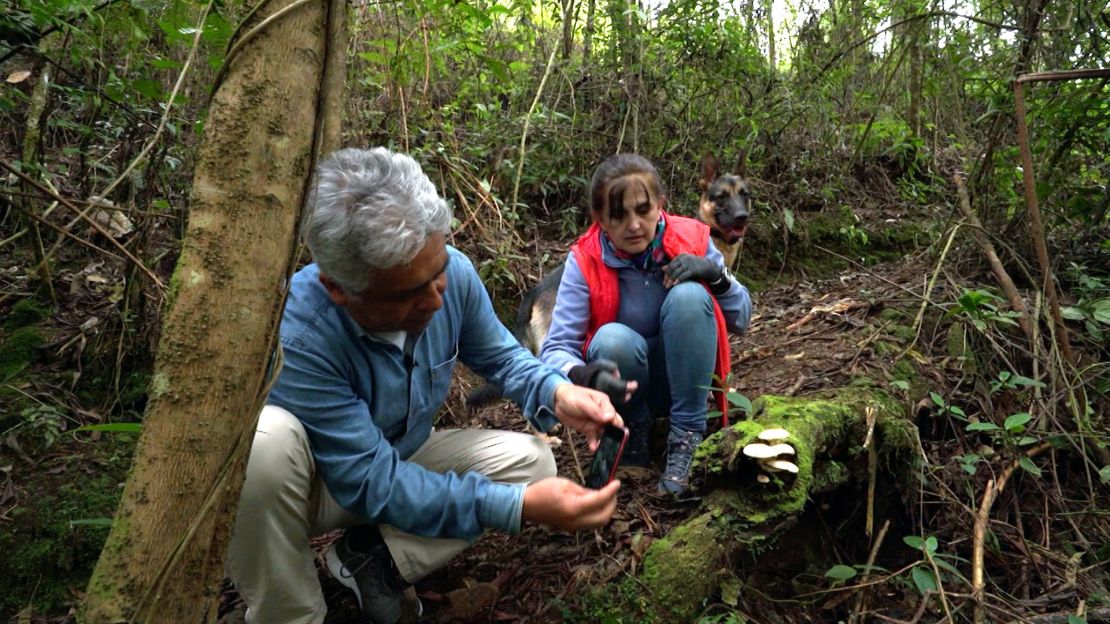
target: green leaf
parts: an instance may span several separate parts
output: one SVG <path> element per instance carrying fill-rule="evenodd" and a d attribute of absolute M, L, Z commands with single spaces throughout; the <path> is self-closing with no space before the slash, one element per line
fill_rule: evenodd
<path fill-rule="evenodd" d="M 972 423 L 966 426 L 966 431 L 970 432 L 987 431 L 997 431 L 1002 429 L 993 423 L 985 422 L 979 422 L 977 423 Z"/>
<path fill-rule="evenodd" d="M 139 433 L 141 430 L 141 425 L 138 423 L 108 423 L 104 424 L 85 425 L 77 428 L 75 431 L 100 431 L 118 433 Z"/>
<path fill-rule="evenodd" d="M 1085 618 L 1074 615 L 1069 615 L 1067 619 L 1067 624 L 1087 624 L 1087 620 Z"/>
<path fill-rule="evenodd" d="M 110 528 L 113 522 L 112 518 L 92 518 L 90 519 L 81 519 L 69 521 L 68 523 L 70 527 L 79 526 L 88 526 L 104 528 Z"/>
<path fill-rule="evenodd" d="M 161 84 L 157 81 L 146 79 L 138 79 L 131 83 L 132 88 L 141 95 L 152 100 L 159 100 L 163 99 L 163 93 Z"/>
<path fill-rule="evenodd" d="M 937 586 L 936 579 L 932 571 L 919 566 L 912 569 L 912 578 L 919 592 L 923 594 L 927 591 L 937 591 Z"/>
<path fill-rule="evenodd" d="M 1104 466 L 1099 472 L 1099 478 L 1102 485 L 1110 484 L 1110 466 Z"/>
<path fill-rule="evenodd" d="M 1031 414 L 1024 412 L 1013 414 L 1006 418 L 1003 426 L 1007 431 L 1012 432 L 1019 433 L 1024 430 L 1024 425 L 1029 422 L 1032 418 Z"/>
<path fill-rule="evenodd" d="M 1081 308 L 1070 306 L 1062 309 L 1061 313 L 1063 317 L 1068 320 L 1080 321 L 1084 320 L 1086 316 Z"/>
<path fill-rule="evenodd" d="M 1039 441 L 1039 438 L 1031 436 L 1023 436 L 1018 440 L 1017 444 L 1020 446 L 1025 446 Z"/>
<path fill-rule="evenodd" d="M 1043 388 L 1047 386 L 1043 382 L 1027 377 L 1016 374 L 1007 382 L 1012 386 L 1021 386 Z"/>
<path fill-rule="evenodd" d="M 905 380 L 899 380 L 901 379 L 897 380 L 891 381 L 891 385 L 896 388 L 904 391 L 908 391 L 911 386 L 909 382 Z"/>
<path fill-rule="evenodd" d="M 744 395 L 734 391 L 731 391 L 726 393 L 727 400 L 731 405 L 740 409 L 750 414 L 752 410 L 752 405 L 750 400 Z"/>
<path fill-rule="evenodd" d="M 794 231 L 795 220 L 793 211 L 790 208 L 784 209 L 784 219 L 786 227 L 789 232 L 793 233 Z"/>
<path fill-rule="evenodd" d="M 1019 465 L 1024 469 L 1035 476 L 1039 477 L 1043 474 L 1041 470 L 1028 456 L 1023 456 L 1019 461 Z"/>
<path fill-rule="evenodd" d="M 850 579 L 856 576 L 857 572 L 853 567 L 841 564 L 838 564 L 829 569 L 825 574 L 825 576 L 833 579 L 842 581 Z"/>
<path fill-rule="evenodd" d="M 925 543 L 924 539 L 918 536 L 911 535 L 903 537 L 904 543 L 912 548 L 917 549 L 923 549 Z"/>
<path fill-rule="evenodd" d="M 1096 321 L 1106 325 L 1110 325 L 1110 298 L 1104 298 L 1106 299 L 1101 299 L 1091 304 L 1092 316 Z"/>
<path fill-rule="evenodd" d="M 938 542 L 936 538 L 931 536 L 927 538 L 926 537 L 924 545 L 926 549 L 931 553 L 935 553 L 938 546 Z"/>
<path fill-rule="evenodd" d="M 950 413 L 960 417 L 966 417 L 966 414 L 963 409 L 955 405 L 951 405 L 948 409 Z"/>
<path fill-rule="evenodd" d="M 945 407 L 946 404 L 943 398 L 938 393 L 934 392 L 930 392 L 929 394 L 934 404 L 940 407 Z"/>

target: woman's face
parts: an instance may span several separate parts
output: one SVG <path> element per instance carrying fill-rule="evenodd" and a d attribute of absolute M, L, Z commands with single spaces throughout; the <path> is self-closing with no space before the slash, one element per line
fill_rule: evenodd
<path fill-rule="evenodd" d="M 631 255 L 643 252 L 653 240 L 663 204 L 663 197 L 652 197 L 650 176 L 640 174 L 632 174 L 613 180 L 610 184 L 605 195 L 608 199 L 599 219 L 599 225 L 605 231 L 616 248 Z"/>

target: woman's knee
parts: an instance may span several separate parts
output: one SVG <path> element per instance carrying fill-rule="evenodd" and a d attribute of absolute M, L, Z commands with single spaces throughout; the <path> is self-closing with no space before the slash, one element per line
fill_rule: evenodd
<path fill-rule="evenodd" d="M 664 320 L 669 316 L 677 315 L 688 316 L 713 316 L 713 298 L 703 285 L 697 282 L 683 282 L 671 288 L 664 301 L 661 312 Z"/>
<path fill-rule="evenodd" d="M 608 323 L 600 327 L 591 339 L 588 353 L 590 360 L 594 360 L 603 358 L 618 361 L 646 361 L 647 353 L 647 343 L 641 335 L 625 325 L 618 323 Z"/>

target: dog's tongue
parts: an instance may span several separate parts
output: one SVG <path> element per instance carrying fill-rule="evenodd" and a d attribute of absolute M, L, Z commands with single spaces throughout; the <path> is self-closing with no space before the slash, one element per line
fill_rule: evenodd
<path fill-rule="evenodd" d="M 727 233 L 730 239 L 735 240 L 744 238 L 746 231 L 746 226 L 741 227 L 729 229 Z"/>

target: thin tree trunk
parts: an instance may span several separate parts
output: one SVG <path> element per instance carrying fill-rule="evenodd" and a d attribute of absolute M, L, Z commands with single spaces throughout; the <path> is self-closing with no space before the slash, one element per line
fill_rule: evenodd
<path fill-rule="evenodd" d="M 765 5 L 767 30 L 768 52 L 768 61 L 770 69 L 774 71 L 777 66 L 775 34 L 773 10 L 774 0 L 766 0 Z"/>
<path fill-rule="evenodd" d="M 150 397 L 134 462 L 112 530 L 92 577 L 80 615 L 82 622 L 213 622 L 226 545 L 240 490 L 245 459 L 266 385 L 282 304 L 281 294 L 295 258 L 296 224 L 318 150 L 331 147 L 338 136 L 338 116 L 321 113 L 321 107 L 334 106 L 339 98 L 321 92 L 342 84 L 342 41 L 329 40 L 329 19 L 342 21 L 345 4 L 335 0 L 317 0 L 267 20 L 292 2 L 277 0 L 263 6 L 241 32 L 249 38 L 228 61 L 228 71 L 213 100 L 195 172 L 190 217 L 182 252 L 171 288 L 171 299 L 150 389 Z"/>

